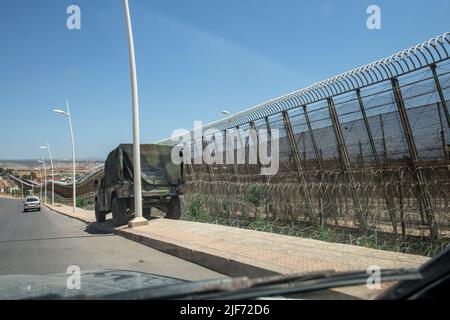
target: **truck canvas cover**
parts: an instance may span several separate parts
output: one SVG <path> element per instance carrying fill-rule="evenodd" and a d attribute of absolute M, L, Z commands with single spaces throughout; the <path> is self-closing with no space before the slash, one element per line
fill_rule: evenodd
<path fill-rule="evenodd" d="M 143 184 L 156 185 L 174 185 L 182 183 L 182 165 L 174 164 L 171 160 L 171 156 L 172 146 L 153 144 L 141 144 L 141 175 Z M 104 180 L 105 186 L 112 186 L 123 180 L 133 181 L 133 144 L 120 144 L 117 148 L 110 152 L 105 163 L 105 176 Z"/>

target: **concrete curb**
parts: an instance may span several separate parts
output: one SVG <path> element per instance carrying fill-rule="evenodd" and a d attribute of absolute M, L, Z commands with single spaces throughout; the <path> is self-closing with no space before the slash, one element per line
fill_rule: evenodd
<path fill-rule="evenodd" d="M 279 273 L 258 267 L 232 259 L 230 259 L 202 251 L 189 248 L 176 244 L 135 234 L 126 230 L 115 229 L 115 233 L 128 239 L 142 244 L 163 252 L 205 267 L 215 271 L 232 277 L 247 276 L 250 274 L 254 277 L 268 276 L 277 274 Z"/>
<path fill-rule="evenodd" d="M 92 222 L 84 220 L 83 218 L 71 215 L 64 212 L 58 211 L 56 211 L 53 207 L 52 209 L 49 205 L 42 203 L 42 206 L 44 206 L 48 209 L 52 211 L 70 218 L 78 220 L 87 224 L 87 225 L 91 225 L 92 223 Z"/>

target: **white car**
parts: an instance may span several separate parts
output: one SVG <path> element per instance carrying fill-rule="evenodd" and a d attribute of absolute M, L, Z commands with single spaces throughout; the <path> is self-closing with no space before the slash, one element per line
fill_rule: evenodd
<path fill-rule="evenodd" d="M 24 204 L 24 212 L 26 212 L 30 210 L 36 210 L 40 211 L 41 210 L 41 206 L 40 199 L 37 197 L 29 197 L 23 202 Z"/>

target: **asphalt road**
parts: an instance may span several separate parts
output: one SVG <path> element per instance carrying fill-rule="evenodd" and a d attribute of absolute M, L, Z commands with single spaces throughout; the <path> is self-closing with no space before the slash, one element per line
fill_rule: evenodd
<path fill-rule="evenodd" d="M 19 200 L 0 198 L 0 275 L 24 274 L 43 275 L 66 273 L 67 267 L 71 265 L 76 265 L 80 267 L 82 272 L 103 269 L 115 269 L 145 272 L 189 280 L 197 280 L 221 278 L 225 276 L 208 269 L 142 245 L 113 234 L 106 234 L 93 230 L 82 222 L 51 211 L 43 206 L 41 211 L 23 213 L 22 201 Z"/>

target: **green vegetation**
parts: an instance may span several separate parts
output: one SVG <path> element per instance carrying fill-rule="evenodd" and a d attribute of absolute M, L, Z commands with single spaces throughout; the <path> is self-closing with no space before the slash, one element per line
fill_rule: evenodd
<path fill-rule="evenodd" d="M 366 234 L 362 235 L 355 229 L 337 227 L 328 225 L 324 226 L 315 225 L 313 226 L 305 223 L 281 221 L 268 221 L 258 214 L 252 219 L 230 219 L 230 204 L 225 199 L 219 203 L 222 210 L 227 213 L 227 217 L 214 216 L 207 211 L 204 197 L 198 193 L 184 196 L 184 219 L 190 221 L 209 223 L 231 226 L 259 231 L 271 232 L 286 235 L 312 239 L 334 243 L 350 244 L 354 245 L 382 250 L 400 252 L 429 256 L 433 256 L 437 254 L 450 244 L 449 239 L 444 239 L 431 242 L 428 238 L 412 237 L 403 240 L 399 237 L 373 230 Z M 261 194 L 256 185 L 252 185 L 247 188 L 245 196 L 247 201 L 253 204 L 257 208 L 260 204 L 262 199 Z"/>
<path fill-rule="evenodd" d="M 247 188 L 245 192 L 245 200 L 251 203 L 256 207 L 259 207 L 260 204 L 262 199 L 262 195 L 261 191 L 256 184 L 250 184 Z"/>
<path fill-rule="evenodd" d="M 260 216 L 258 214 L 255 219 L 249 222 L 246 228 L 249 229 L 259 231 L 268 231 L 268 225 L 266 221 Z"/>
<path fill-rule="evenodd" d="M 85 198 L 83 197 L 77 197 L 76 202 L 76 206 L 79 208 L 85 208 L 87 204 L 87 202 Z"/>
<path fill-rule="evenodd" d="M 184 210 L 185 212 L 185 219 L 190 221 L 203 222 L 207 222 L 207 224 L 211 220 L 209 215 L 204 208 L 203 202 L 203 198 L 201 194 L 196 193 L 191 195 L 186 199 L 185 205 L 186 209 Z"/>
<path fill-rule="evenodd" d="M 340 226 L 328 225 L 320 226 L 298 221 L 274 219 L 273 217 L 267 219 L 262 210 L 264 203 L 264 194 L 257 184 L 250 184 L 244 191 L 243 197 L 247 203 L 255 206 L 255 213 L 252 217 L 233 214 L 236 209 L 232 207 L 232 202 L 226 199 L 208 198 L 199 193 L 184 194 L 182 203 L 184 215 L 181 219 L 191 221 L 216 224 L 267 232 L 312 239 L 333 243 L 343 243 L 382 250 L 407 253 L 428 256 L 433 256 L 439 253 L 450 244 L 450 239 L 446 238 L 432 241 L 428 237 L 410 236 L 405 239 L 376 229 L 369 230 L 366 234 L 361 234 L 358 229 Z"/>
<path fill-rule="evenodd" d="M 309 238 L 320 240 L 328 242 L 338 242 L 337 239 L 338 235 L 336 231 L 329 227 L 325 226 L 320 226 L 319 225 L 311 227 L 310 232 Z"/>

